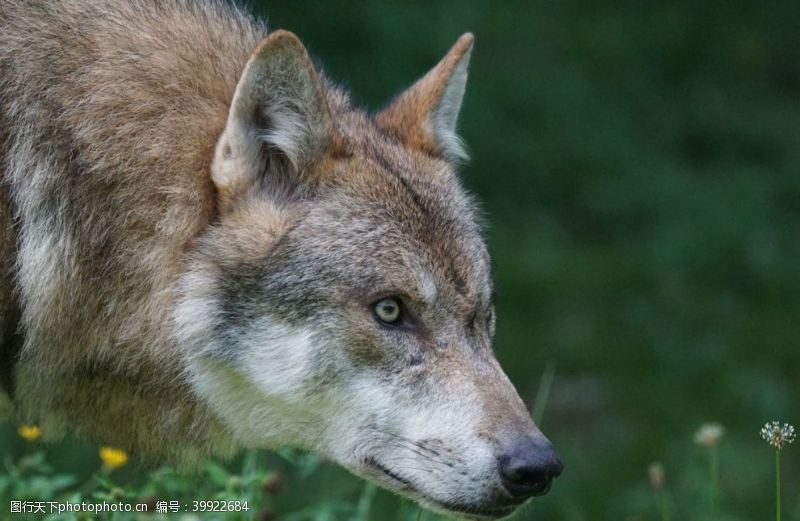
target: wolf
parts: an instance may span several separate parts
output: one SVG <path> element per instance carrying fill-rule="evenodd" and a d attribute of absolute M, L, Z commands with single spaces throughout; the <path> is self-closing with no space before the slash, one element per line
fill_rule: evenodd
<path fill-rule="evenodd" d="M 167 460 L 190 464 L 211 456 L 228 457 L 241 447 L 293 446 L 317 452 L 359 475 L 434 510 L 479 520 L 506 516 L 531 497 L 545 493 L 563 466 L 493 356 L 494 314 L 490 259 L 482 237 L 476 205 L 460 184 L 456 169 L 467 156 L 456 129 L 474 36 L 465 33 L 436 66 L 377 113 L 354 107 L 345 91 L 324 76 L 294 33 L 268 28 L 242 9 L 220 0 L 2 0 L 0 10 L 0 381 L 11 396 L 19 421 L 38 423 L 49 439 L 71 431 L 84 438 L 124 448 L 146 460 Z"/>

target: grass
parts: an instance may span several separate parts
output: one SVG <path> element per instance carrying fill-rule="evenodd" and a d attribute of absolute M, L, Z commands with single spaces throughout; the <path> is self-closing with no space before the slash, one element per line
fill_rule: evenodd
<path fill-rule="evenodd" d="M 202 519 L 240 521 L 281 519 L 289 521 L 380 520 L 413 521 L 444 521 L 445 517 L 431 513 L 351 476 L 311 454 L 285 449 L 273 452 L 245 451 L 232 462 L 209 461 L 199 473 L 185 474 L 167 465 L 152 470 L 140 468 L 123 453 L 106 448 L 94 447 L 69 439 L 53 445 L 42 444 L 39 440 L 42 433 L 31 426 L 15 426 L 6 415 L 10 413 L 9 405 L 0 399 L 0 457 L 3 471 L 0 478 L 0 513 L 10 510 L 11 501 L 50 501 L 98 504 L 147 505 L 149 514 L 119 511 L 97 515 L 90 513 L 51 513 L 37 517 L 49 521 L 101 519 L 131 521 L 176 519 L 172 507 L 197 512 L 181 519 Z M 663 465 L 654 462 L 647 471 L 655 499 L 651 509 L 638 502 L 635 495 L 629 497 L 626 519 L 670 521 L 676 518 L 687 521 L 724 521 L 744 519 L 721 500 L 719 477 L 727 462 L 720 460 L 723 430 L 718 424 L 707 424 L 695 434 L 695 442 L 708 451 L 706 469 L 704 478 L 686 481 L 680 472 L 668 477 Z M 784 435 L 791 427 L 785 424 L 778 433 L 762 434 L 775 449 L 776 521 L 781 521 L 781 454 L 794 437 Z M 544 411 L 555 376 L 555 364 L 548 363 L 540 377 L 539 393 L 532 410 Z M 570 490 L 557 487 L 555 501 L 564 505 L 565 519 L 584 519 L 570 502 Z M 231 512 L 203 512 L 209 505 L 204 500 L 228 504 Z M 539 518 L 534 505 L 523 510 L 518 519 Z M 800 521 L 800 502 L 799 498 L 790 521 Z M 671 482 L 679 485 L 677 495 L 670 494 Z M 760 487 L 763 494 L 769 494 L 768 486 Z"/>
<path fill-rule="evenodd" d="M 321 461 L 316 455 L 284 448 L 273 452 L 248 450 L 229 462 L 209 461 L 198 473 L 186 473 L 167 465 L 152 469 L 139 467 L 133 454 L 127 457 L 106 448 L 92 446 L 70 438 L 54 444 L 40 442 L 41 432 L 29 426 L 20 428 L 10 420 L 11 409 L 0 393 L 0 520 L 8 519 L 12 501 L 90 503 L 147 504 L 150 513 L 112 512 L 96 516 L 90 513 L 49 513 L 45 515 L 15 515 L 11 519 L 44 519 L 50 521 L 96 519 L 126 521 L 177 519 L 171 508 L 174 502 L 183 511 L 204 507 L 194 501 L 240 502 L 241 511 L 224 513 L 196 512 L 183 520 L 202 519 L 233 521 L 279 519 L 289 521 L 330 521 L 342 519 L 361 521 L 384 519 L 395 521 L 435 521 L 443 518 L 352 476 L 338 466 Z M 165 509 L 164 513 L 154 512 L 159 504 Z"/>

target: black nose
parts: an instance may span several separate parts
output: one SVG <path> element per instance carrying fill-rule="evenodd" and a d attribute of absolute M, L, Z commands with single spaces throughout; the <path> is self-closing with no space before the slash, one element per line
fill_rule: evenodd
<path fill-rule="evenodd" d="M 519 439 L 512 444 L 507 452 L 498 458 L 499 472 L 504 486 L 513 497 L 519 499 L 545 494 L 549 489 L 553 478 L 561 474 L 563 465 L 550 443 L 540 438 L 533 439 L 527 437 Z"/>

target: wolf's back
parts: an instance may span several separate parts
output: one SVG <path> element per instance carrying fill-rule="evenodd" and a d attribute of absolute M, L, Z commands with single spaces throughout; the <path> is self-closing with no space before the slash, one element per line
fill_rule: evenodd
<path fill-rule="evenodd" d="M 113 370 L 128 368 L 146 378 L 180 370 L 166 336 L 171 284 L 181 269 L 180 262 L 186 244 L 214 218 L 214 192 L 207 173 L 215 142 L 224 125 L 230 98 L 249 53 L 266 32 L 264 27 L 226 3 L 209 0 L 71 0 L 55 1 L 1 0 L 0 11 L 0 238 L 10 237 L 0 248 L 0 344 L 8 346 L 8 331 L 19 330 L 24 333 L 18 392 L 31 395 L 51 409 L 69 410 L 70 386 L 81 382 L 59 382 L 58 376 L 90 359 Z M 47 381 L 47 388 L 25 388 L 30 383 Z M 8 318 L 19 312 L 19 320 Z"/>

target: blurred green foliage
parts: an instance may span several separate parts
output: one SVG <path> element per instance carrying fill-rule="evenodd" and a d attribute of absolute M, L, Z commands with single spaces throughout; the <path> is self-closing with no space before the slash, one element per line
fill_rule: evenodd
<path fill-rule="evenodd" d="M 800 81 L 800 1 L 786 0 L 770 2 L 490 1 L 364 2 L 251 0 L 250 5 L 273 26 L 296 31 L 332 78 L 350 87 L 357 102 L 374 111 L 433 65 L 463 31 L 474 31 L 477 40 L 460 128 L 474 159 L 463 168 L 464 184 L 483 201 L 499 290 L 496 353 L 524 398 L 533 404 L 546 365 L 556 368 L 541 426 L 562 454 L 567 469 L 548 495 L 527 508 L 518 519 L 582 521 L 658 519 L 658 510 L 645 476 L 648 463 L 663 460 L 674 519 L 705 520 L 706 453 L 691 442 L 694 430 L 704 421 L 721 421 L 729 432 L 720 446 L 720 520 L 762 520 L 772 515 L 772 454 L 757 432 L 766 419 L 800 420 Z M 260 454 L 257 474 L 280 470 L 285 476 L 284 491 L 268 500 L 275 513 L 296 512 L 290 519 L 415 519 L 417 509 L 326 464 L 304 474 L 302 466 L 277 456 Z M 88 479 L 97 466 L 87 455 L 93 450 L 71 442 L 48 449 L 48 461 Z M 800 450 L 789 448 L 784 459 L 785 519 L 800 520 Z M 8 424 L 0 428 L 1 456 L 19 458 L 27 450 Z M 150 474 L 125 467 L 114 478 L 145 488 Z M 192 493 L 217 493 L 220 488 L 202 479 Z M 241 472 L 238 460 L 226 472 Z"/>

